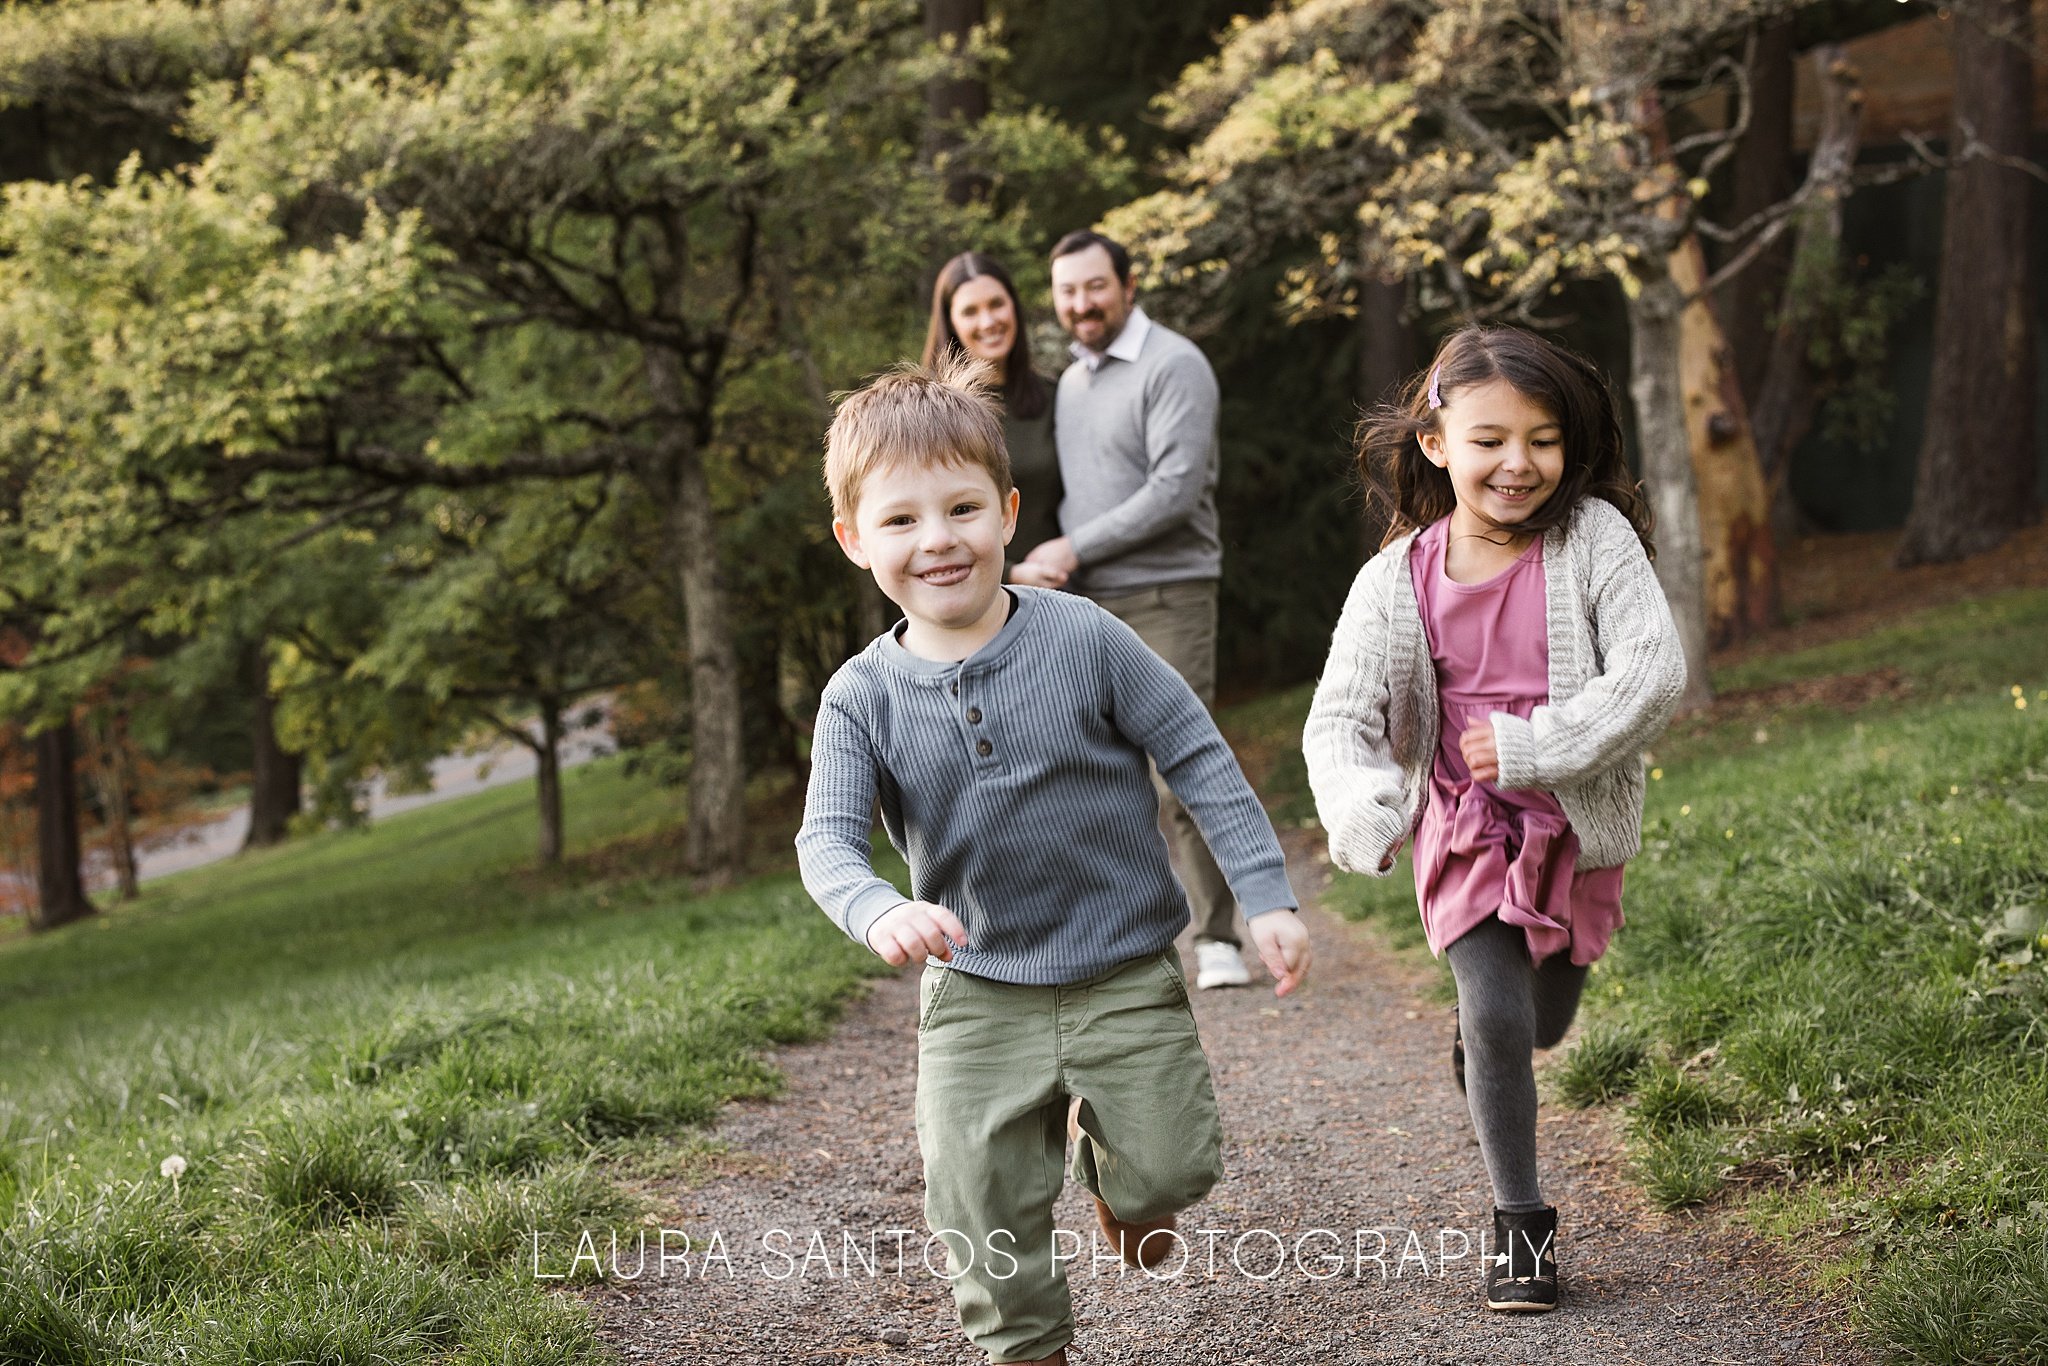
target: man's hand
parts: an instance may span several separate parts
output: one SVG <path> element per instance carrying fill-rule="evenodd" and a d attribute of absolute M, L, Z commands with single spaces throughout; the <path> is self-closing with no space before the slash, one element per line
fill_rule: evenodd
<path fill-rule="evenodd" d="M 1308 931 L 1295 911 L 1271 911 L 1248 921 L 1252 940 L 1261 961 L 1276 981 L 1275 994 L 1280 997 L 1289 994 L 1306 976 L 1311 959 Z"/>
<path fill-rule="evenodd" d="M 1034 547 L 1027 555 L 1025 563 L 1042 566 L 1061 575 L 1062 582 L 1079 569 L 1080 565 L 1067 537 L 1061 536 Z"/>
<path fill-rule="evenodd" d="M 1500 772 L 1496 738 L 1490 720 L 1472 723 L 1461 735 L 1459 742 L 1460 750 L 1474 781 L 1491 783 L 1499 781 Z"/>
<path fill-rule="evenodd" d="M 1033 562 L 1028 559 L 1012 565 L 1009 573 L 1010 583 L 1056 590 L 1064 588 L 1069 578 L 1068 574 L 1045 565 Z"/>
<path fill-rule="evenodd" d="M 949 909 L 935 904 L 911 901 L 896 906 L 875 921 L 868 931 L 867 940 L 872 949 L 892 965 L 933 957 L 950 962 L 955 947 L 967 947 L 968 936 L 963 924 Z"/>

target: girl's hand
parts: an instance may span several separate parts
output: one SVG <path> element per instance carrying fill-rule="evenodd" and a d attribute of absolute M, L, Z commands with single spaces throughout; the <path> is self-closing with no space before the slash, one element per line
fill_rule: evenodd
<path fill-rule="evenodd" d="M 875 921 L 868 931 L 868 945 L 889 963 L 899 966 L 914 959 L 920 961 L 929 956 L 950 962 L 955 946 L 965 947 L 969 940 L 964 926 L 949 909 L 935 904 L 911 901 L 896 906 Z"/>
<path fill-rule="evenodd" d="M 1498 781 L 1500 773 L 1496 740 L 1490 720 L 1472 723 L 1461 735 L 1459 741 L 1460 750 L 1474 781 L 1493 783 Z"/>

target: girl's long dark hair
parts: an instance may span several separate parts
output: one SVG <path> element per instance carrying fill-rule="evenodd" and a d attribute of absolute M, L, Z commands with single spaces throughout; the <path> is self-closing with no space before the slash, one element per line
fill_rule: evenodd
<path fill-rule="evenodd" d="M 1008 272 L 994 258 L 972 250 L 955 256 L 940 269 L 935 284 L 928 332 L 922 355 L 922 365 L 929 369 L 937 367 L 954 352 L 966 353 L 949 315 L 954 292 L 970 280 L 984 276 L 995 279 L 1009 296 L 1016 322 L 1016 337 L 1002 368 L 1002 392 L 1006 411 L 1015 418 L 1034 419 L 1046 412 L 1051 400 L 1051 385 L 1034 368 L 1030 353 L 1029 334 L 1018 293 Z"/>
<path fill-rule="evenodd" d="M 1396 402 L 1377 406 L 1358 423 L 1355 456 L 1373 514 L 1387 524 L 1386 542 L 1440 520 L 1455 508 L 1456 500 L 1449 473 L 1430 462 L 1417 442 L 1420 434 L 1440 432 L 1440 407 L 1431 407 L 1431 390 L 1447 405 L 1462 388 L 1499 379 L 1554 417 L 1562 429 L 1563 476 L 1556 492 L 1525 521 L 1507 530 L 1539 533 L 1564 524 L 1582 499 L 1597 496 L 1617 507 L 1633 525 L 1647 555 L 1654 559 L 1652 512 L 1626 462 L 1617 403 L 1604 376 L 1589 360 L 1538 334 L 1511 326 L 1464 326 L 1441 342 L 1432 366 L 1407 380 Z"/>

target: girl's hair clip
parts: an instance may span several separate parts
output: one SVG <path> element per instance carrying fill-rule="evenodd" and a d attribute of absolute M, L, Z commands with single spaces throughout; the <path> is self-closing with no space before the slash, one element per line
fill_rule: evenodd
<path fill-rule="evenodd" d="M 1435 410 L 1441 408 L 1443 402 L 1440 390 L 1440 378 L 1441 366 L 1433 366 L 1427 393 L 1427 405 L 1430 410 Z"/>

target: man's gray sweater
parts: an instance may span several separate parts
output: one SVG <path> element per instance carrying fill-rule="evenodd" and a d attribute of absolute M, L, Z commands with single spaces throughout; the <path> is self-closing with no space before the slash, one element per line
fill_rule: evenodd
<path fill-rule="evenodd" d="M 1093 371 L 1082 361 L 1069 366 L 1058 381 L 1055 424 L 1064 494 L 1060 520 L 1083 571 L 1076 584 L 1093 596 L 1104 596 L 1180 581 L 1216 580 L 1221 577 L 1222 554 L 1215 497 L 1219 466 L 1217 430 L 1219 391 L 1212 368 L 1194 342 L 1152 321 L 1135 360 L 1106 354 Z"/>
<path fill-rule="evenodd" d="M 797 846 L 805 888 L 835 922 L 862 944 L 876 919 L 908 899 L 871 869 L 872 814 L 878 797 L 888 838 L 910 863 L 912 898 L 945 906 L 961 919 L 971 940 L 953 966 L 980 976 L 1011 983 L 1058 984 L 1082 980 L 1129 959 L 1165 950 L 1189 921 L 1187 902 L 1168 865 L 1147 755 L 1195 817 L 1248 918 L 1296 904 L 1273 829 L 1222 737 L 1189 687 L 1124 624 L 1085 598 L 1016 586 L 1010 618 L 996 637 L 966 661 L 945 664 L 911 655 L 890 631 L 840 668 L 824 691 L 813 736 L 811 777 Z"/>

